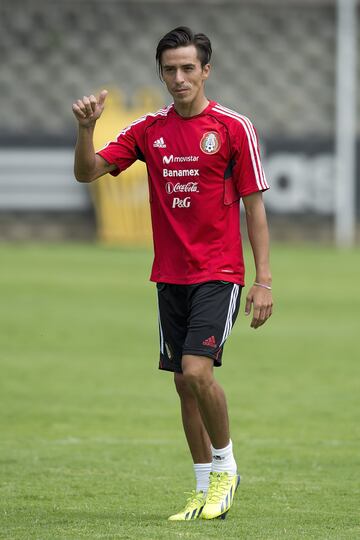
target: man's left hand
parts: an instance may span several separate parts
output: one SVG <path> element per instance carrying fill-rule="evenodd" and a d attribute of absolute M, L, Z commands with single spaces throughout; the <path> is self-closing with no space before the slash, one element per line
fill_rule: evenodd
<path fill-rule="evenodd" d="M 253 307 L 253 316 L 250 327 L 256 329 L 264 324 L 272 314 L 273 306 L 272 291 L 263 287 L 253 285 L 249 291 L 246 299 L 245 314 L 250 316 L 251 310 L 252 305 Z"/>

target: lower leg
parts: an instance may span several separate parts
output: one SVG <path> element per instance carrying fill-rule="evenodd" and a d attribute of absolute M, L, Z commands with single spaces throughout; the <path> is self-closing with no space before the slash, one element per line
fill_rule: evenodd
<path fill-rule="evenodd" d="M 216 448 L 222 448 L 228 444 L 230 439 L 229 426 L 229 422 L 225 395 L 223 390 L 214 378 L 213 380 L 208 386 L 206 392 L 202 392 L 197 395 L 198 404 L 203 420 L 208 432 L 212 445 Z"/>
<path fill-rule="evenodd" d="M 216 448 L 222 448 L 228 445 L 230 439 L 229 426 L 226 398 L 223 390 L 217 381 L 213 378 L 213 362 L 210 358 L 204 357 L 198 357 L 190 355 L 183 355 L 183 369 L 184 377 L 195 396 L 202 419 L 210 438 L 212 445 Z"/>
<path fill-rule="evenodd" d="M 230 439 L 228 414 L 226 400 L 224 392 L 213 376 L 213 363 L 211 359 L 206 357 L 200 357 L 189 355 L 184 355 L 182 364 L 184 377 L 195 396 L 201 416 L 207 432 L 211 441 L 212 461 L 212 470 L 217 472 L 226 471 L 231 474 L 235 474 L 237 469 L 232 450 L 232 443 Z"/>
<path fill-rule="evenodd" d="M 195 395 L 184 379 L 183 375 L 179 373 L 175 373 L 174 378 L 176 388 L 180 398 L 182 420 L 184 431 L 194 464 L 206 463 L 210 463 L 212 459 L 210 439 L 203 422 Z"/>
<path fill-rule="evenodd" d="M 212 456 L 210 439 L 205 428 L 200 414 L 195 396 L 191 389 L 186 383 L 182 374 L 175 373 L 174 378 L 175 384 L 180 398 L 182 419 L 185 434 L 194 464 L 194 470 L 196 481 L 196 491 L 206 493 L 209 485 L 209 478 L 212 466 Z"/>

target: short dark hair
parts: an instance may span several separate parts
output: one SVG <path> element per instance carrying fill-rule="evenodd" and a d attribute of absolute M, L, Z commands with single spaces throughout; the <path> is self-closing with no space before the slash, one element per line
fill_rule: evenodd
<path fill-rule="evenodd" d="M 161 58 L 164 51 L 168 49 L 173 49 L 185 46 L 194 45 L 197 50 L 197 54 L 202 66 L 203 67 L 210 62 L 212 51 L 211 43 L 208 37 L 202 33 L 195 33 L 189 28 L 184 26 L 180 26 L 167 33 L 159 42 L 156 51 L 156 58 L 159 75 L 161 77 L 162 73 Z"/>

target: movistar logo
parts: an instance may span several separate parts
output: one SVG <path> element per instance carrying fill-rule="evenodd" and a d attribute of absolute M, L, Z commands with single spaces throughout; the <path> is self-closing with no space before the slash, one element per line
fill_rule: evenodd
<path fill-rule="evenodd" d="M 171 154 L 172 155 L 167 156 L 163 156 L 163 164 L 167 164 L 168 165 L 172 163 L 194 162 L 196 162 L 199 160 L 199 156 L 175 156 Z"/>

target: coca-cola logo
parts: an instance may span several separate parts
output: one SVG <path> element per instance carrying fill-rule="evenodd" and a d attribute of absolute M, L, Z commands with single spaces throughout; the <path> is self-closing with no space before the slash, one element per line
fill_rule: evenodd
<path fill-rule="evenodd" d="M 171 182 L 167 182 L 165 186 L 165 189 L 168 195 L 169 194 L 183 192 L 187 193 L 188 192 L 199 192 L 198 186 L 198 182 L 189 182 L 185 184 L 177 183 L 175 184 Z"/>

